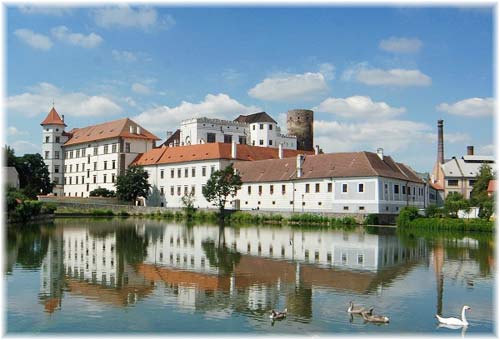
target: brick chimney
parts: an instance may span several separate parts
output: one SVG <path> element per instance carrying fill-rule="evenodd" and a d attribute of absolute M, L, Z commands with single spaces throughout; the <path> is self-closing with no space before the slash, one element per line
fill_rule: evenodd
<path fill-rule="evenodd" d="M 467 155 L 474 155 L 474 146 L 467 146 Z"/>
<path fill-rule="evenodd" d="M 438 120 L 438 141 L 437 158 L 437 162 L 441 164 L 445 163 L 444 162 L 444 146 L 443 127 L 443 120 Z"/>

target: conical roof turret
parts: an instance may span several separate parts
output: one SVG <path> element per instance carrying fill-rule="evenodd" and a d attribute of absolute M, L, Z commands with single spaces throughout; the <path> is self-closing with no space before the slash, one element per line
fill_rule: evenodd
<path fill-rule="evenodd" d="M 61 118 L 53 106 L 51 110 L 48 114 L 46 118 L 42 121 L 40 125 L 44 126 L 45 125 L 60 125 L 67 126 Z"/>

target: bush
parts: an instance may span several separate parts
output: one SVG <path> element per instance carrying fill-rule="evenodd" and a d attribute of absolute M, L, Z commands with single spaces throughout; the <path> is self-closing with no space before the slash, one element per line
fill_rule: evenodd
<path fill-rule="evenodd" d="M 118 213 L 118 216 L 123 216 L 125 217 L 130 216 L 130 213 L 126 212 L 128 211 L 122 210 Z"/>
<path fill-rule="evenodd" d="M 364 221 L 365 226 L 366 225 L 378 225 L 379 223 L 378 215 L 376 214 L 368 214 Z"/>
<path fill-rule="evenodd" d="M 418 218 L 419 216 L 419 212 L 418 208 L 411 206 L 406 206 L 408 207 L 403 207 L 400 212 L 398 218 L 397 216 L 396 222 L 398 227 L 405 227 L 409 226 L 410 222 Z"/>
<path fill-rule="evenodd" d="M 480 219 L 466 219 L 444 218 L 418 218 L 408 223 L 407 228 L 412 228 L 426 230 L 460 231 L 464 232 L 469 231 L 477 231 L 492 232 L 494 228 L 494 222 Z"/>
<path fill-rule="evenodd" d="M 25 221 L 31 218 L 31 217 L 40 215 L 43 203 L 39 201 L 37 201 L 27 200 L 22 203 L 17 205 L 11 215 L 14 219 L 19 219 L 23 221 Z"/>
<path fill-rule="evenodd" d="M 112 190 L 109 190 L 105 188 L 100 188 L 99 186 L 99 188 L 92 190 L 89 194 L 90 197 L 116 197 L 116 193 Z"/>
<path fill-rule="evenodd" d="M 433 204 L 431 204 L 426 208 L 425 209 L 425 216 L 428 217 L 441 217 L 443 214 L 443 209 L 440 208 Z"/>
<path fill-rule="evenodd" d="M 7 198 L 6 196 L 7 206 L 7 210 L 9 213 L 13 211 L 19 203 L 17 202 L 20 201 L 24 201 L 28 199 L 26 195 L 25 195 L 20 191 L 15 189 L 9 188 L 7 192 Z"/>
<path fill-rule="evenodd" d="M 41 210 L 41 214 L 53 214 L 57 209 L 57 205 L 53 203 L 43 203 Z"/>
<path fill-rule="evenodd" d="M 108 209 L 95 209 L 91 211 L 91 215 L 94 216 L 114 216 L 114 214 L 112 210 Z"/>

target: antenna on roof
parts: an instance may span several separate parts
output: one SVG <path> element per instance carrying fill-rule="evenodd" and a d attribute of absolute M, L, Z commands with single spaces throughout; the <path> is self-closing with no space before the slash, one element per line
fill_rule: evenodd
<path fill-rule="evenodd" d="M 53 100 L 53 109 L 55 107 L 54 98 Z"/>

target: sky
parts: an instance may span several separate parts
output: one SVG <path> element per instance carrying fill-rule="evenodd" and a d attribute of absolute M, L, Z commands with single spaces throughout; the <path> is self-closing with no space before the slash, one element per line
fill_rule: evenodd
<path fill-rule="evenodd" d="M 255 5 L 184 6 L 178 5 L 115 4 L 66 7 L 11 4 L 6 7 L 6 22 L 4 26 L 6 66 L 5 81 L 6 143 L 14 148 L 16 155 L 41 151 L 42 133 L 40 123 L 54 105 L 59 114 L 64 115 L 68 129 L 129 117 L 164 140 L 167 131 L 175 131 L 183 119 L 204 116 L 231 120 L 242 114 L 264 111 L 274 117 L 286 133 L 286 111 L 299 108 L 314 110 L 314 142 L 326 152 L 375 151 L 380 147 L 387 154 L 421 172 L 431 171 L 436 159 L 438 118 L 444 120 L 445 158 L 466 154 L 466 145 L 474 145 L 476 154 L 494 155 L 494 7 L 407 7 L 401 6 L 369 7 L 319 6 L 259 7 Z"/>

